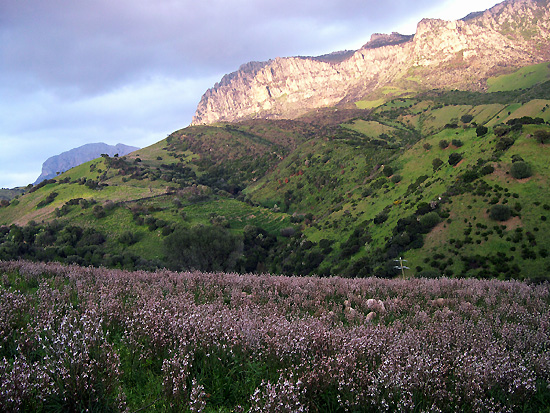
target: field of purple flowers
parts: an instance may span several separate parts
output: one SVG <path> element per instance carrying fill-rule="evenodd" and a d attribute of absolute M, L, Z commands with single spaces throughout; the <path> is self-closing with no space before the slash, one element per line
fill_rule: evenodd
<path fill-rule="evenodd" d="M 482 411 L 550 411 L 550 285 L 464 279 L 415 279 L 407 280 L 316 278 L 188 272 L 135 272 L 38 263 L 0 261 L 0 411 L 160 411 L 273 412 Z"/>

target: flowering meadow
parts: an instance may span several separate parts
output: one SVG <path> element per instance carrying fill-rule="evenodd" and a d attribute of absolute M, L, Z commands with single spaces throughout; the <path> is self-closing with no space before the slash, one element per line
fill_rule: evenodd
<path fill-rule="evenodd" d="M 0 263 L 0 411 L 96 411 L 335 412 L 422 411 L 525 412 L 550 411 L 550 285 L 467 279 L 412 279 L 408 280 L 324 278 L 158 271 L 153 273 L 16 261 Z"/>

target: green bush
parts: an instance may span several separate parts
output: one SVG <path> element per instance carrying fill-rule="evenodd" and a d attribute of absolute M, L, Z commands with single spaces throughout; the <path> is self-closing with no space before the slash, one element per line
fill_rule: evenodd
<path fill-rule="evenodd" d="M 449 165 L 454 166 L 458 164 L 462 159 L 462 154 L 455 152 L 450 155 L 448 161 Z"/>
<path fill-rule="evenodd" d="M 504 221 L 508 220 L 511 216 L 511 210 L 509 206 L 505 205 L 498 204 L 491 207 L 489 214 L 490 219 L 498 221 Z"/>
<path fill-rule="evenodd" d="M 474 116 L 469 114 L 468 114 L 461 116 L 460 120 L 464 123 L 469 123 L 473 120 Z"/>
<path fill-rule="evenodd" d="M 443 139 L 439 141 L 439 144 L 438 144 L 441 149 L 444 149 L 448 147 L 449 146 L 449 142 L 447 140 Z"/>
<path fill-rule="evenodd" d="M 443 164 L 444 162 L 439 158 L 435 158 L 432 162 L 433 169 L 434 171 L 440 168 Z"/>
<path fill-rule="evenodd" d="M 519 162 L 514 162 L 511 167 L 510 174 L 516 179 L 522 179 L 530 177 L 532 175 L 532 171 L 530 165 L 525 162 L 521 161 L 517 161 Z"/>
<path fill-rule="evenodd" d="M 424 229 L 429 231 L 431 229 L 437 225 L 441 220 L 441 219 L 437 212 L 433 211 L 419 217 L 421 218 L 420 219 L 420 223 Z"/>
<path fill-rule="evenodd" d="M 541 129 L 534 132 L 534 137 L 539 143 L 544 144 L 550 142 L 550 131 L 546 131 Z"/>
<path fill-rule="evenodd" d="M 486 135 L 488 132 L 488 128 L 482 125 L 481 125 L 476 128 L 476 135 L 479 137 Z"/>
<path fill-rule="evenodd" d="M 457 139 L 453 139 L 452 141 L 452 145 L 456 146 L 454 147 L 459 147 L 463 146 L 463 142 L 461 140 Z"/>

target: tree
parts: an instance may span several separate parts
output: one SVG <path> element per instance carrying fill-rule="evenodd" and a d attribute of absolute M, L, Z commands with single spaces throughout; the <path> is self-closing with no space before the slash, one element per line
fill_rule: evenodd
<path fill-rule="evenodd" d="M 466 114 L 466 115 L 461 116 L 460 120 L 464 123 L 469 123 L 473 120 L 474 116 L 470 114 Z"/>
<path fill-rule="evenodd" d="M 482 125 L 479 125 L 476 129 L 476 135 L 479 137 L 483 136 L 488 133 L 488 128 Z"/>
<path fill-rule="evenodd" d="M 462 159 L 462 154 L 455 152 L 450 155 L 448 161 L 449 165 L 454 166 L 458 164 Z"/>
<path fill-rule="evenodd" d="M 539 143 L 544 144 L 550 142 L 550 132 L 542 129 L 540 129 L 534 132 L 534 137 Z"/>
<path fill-rule="evenodd" d="M 235 269 L 237 261 L 241 254 L 243 249 L 243 242 L 240 237 L 231 233 L 227 229 L 217 226 L 208 226 L 198 225 L 189 229 L 185 228 L 178 228 L 171 235 L 167 236 L 164 242 L 164 250 L 167 260 L 172 268 L 180 270 L 222 271 L 231 271 Z"/>
<path fill-rule="evenodd" d="M 491 207 L 489 214 L 490 219 L 498 221 L 504 221 L 508 220 L 511 216 L 511 208 L 506 205 L 498 204 Z"/>
<path fill-rule="evenodd" d="M 512 164 L 510 172 L 512 176 L 516 179 L 522 179 L 530 177 L 532 175 L 532 171 L 530 165 L 525 162 L 521 161 L 517 161 Z"/>
<path fill-rule="evenodd" d="M 432 162 L 433 170 L 436 171 L 444 162 L 439 158 L 434 158 Z"/>

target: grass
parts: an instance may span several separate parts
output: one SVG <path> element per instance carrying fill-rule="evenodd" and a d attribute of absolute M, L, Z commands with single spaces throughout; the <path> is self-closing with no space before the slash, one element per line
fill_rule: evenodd
<path fill-rule="evenodd" d="M 496 77 L 490 78 L 487 80 L 488 88 L 488 92 L 493 92 L 510 91 L 520 89 L 526 89 L 538 83 L 541 83 L 550 79 L 550 63 L 541 63 L 534 65 L 525 67 L 520 69 L 513 73 Z"/>

